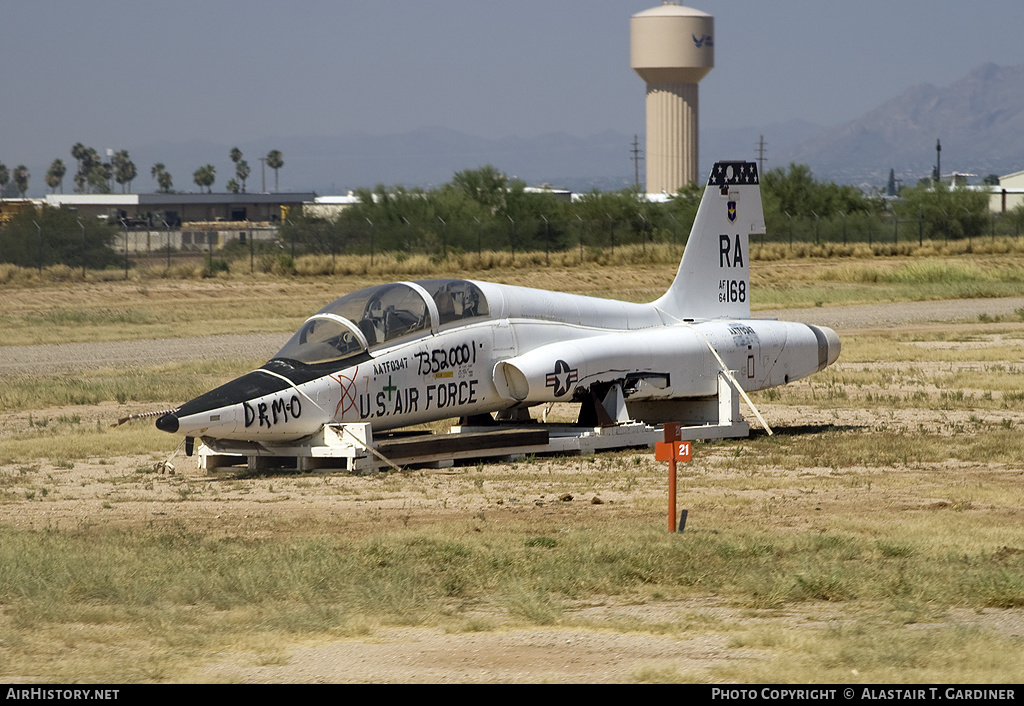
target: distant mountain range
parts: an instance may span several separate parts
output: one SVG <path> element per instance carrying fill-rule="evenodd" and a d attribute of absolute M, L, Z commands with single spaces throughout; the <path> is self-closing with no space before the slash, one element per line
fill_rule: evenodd
<path fill-rule="evenodd" d="M 891 168 L 908 184 L 930 175 L 936 160 L 936 141 L 941 140 L 941 164 L 944 175 L 954 171 L 978 175 L 977 181 L 989 174 L 1003 175 L 1024 170 L 1024 65 L 1009 67 L 986 64 L 975 69 L 962 79 L 942 89 L 928 84 L 917 85 L 848 123 L 822 131 L 776 153 L 775 163 L 797 162 L 810 165 L 816 176 L 842 183 L 884 184 Z"/>
<path fill-rule="evenodd" d="M 756 160 L 759 138 L 764 136 L 767 168 L 785 166 L 791 162 L 808 164 L 817 178 L 881 189 L 891 169 L 908 185 L 932 173 L 936 140 L 941 138 L 943 174 L 955 171 L 978 175 L 974 182 L 991 173 L 1003 175 L 1024 169 L 1024 65 L 1009 67 L 985 64 L 944 89 L 926 84 L 915 86 L 846 124 L 830 127 L 800 121 L 725 130 L 703 125 L 700 150 L 703 173 L 719 158 Z M 238 144 L 252 170 L 247 189 L 253 192 L 275 185 L 271 169 L 263 177 L 259 158 L 273 148 L 282 151 L 285 164 L 279 175 L 281 190 L 339 194 L 355 188 L 380 184 L 431 187 L 449 182 L 455 172 L 489 164 L 532 185 L 549 184 L 579 192 L 625 188 L 634 184 L 633 135 L 611 132 L 584 137 L 555 133 L 529 138 L 514 137 L 487 139 L 436 126 L 401 134 L 375 135 L 360 132 L 333 136 L 270 139 Z M 235 170 L 227 155 L 234 145 L 205 142 L 163 143 L 132 147 L 129 152 L 140 173 L 132 188 L 137 192 L 156 190 L 149 169 L 156 162 L 165 163 L 179 191 L 195 191 L 191 173 L 202 164 L 213 163 L 218 171 L 214 189 L 222 191 Z M 48 164 L 31 166 L 33 192 L 39 193 Z M 71 189 L 71 173 L 65 179 L 65 190 Z"/>

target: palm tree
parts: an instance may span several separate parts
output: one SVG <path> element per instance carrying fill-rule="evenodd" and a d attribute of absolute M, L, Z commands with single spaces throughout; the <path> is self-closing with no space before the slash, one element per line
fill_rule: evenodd
<path fill-rule="evenodd" d="M 54 160 L 49 169 L 45 178 L 46 183 L 52 190 L 55 194 L 58 185 L 63 193 L 63 179 L 66 173 L 66 166 L 60 158 Z"/>
<path fill-rule="evenodd" d="M 208 164 L 197 169 L 194 173 L 194 182 L 202 189 L 203 187 L 207 188 L 207 193 L 212 193 L 212 188 L 215 178 L 215 166 Z"/>
<path fill-rule="evenodd" d="M 230 153 L 230 157 L 233 163 L 237 165 L 242 158 L 243 154 L 238 147 L 233 147 Z"/>
<path fill-rule="evenodd" d="M 278 171 L 284 164 L 282 154 L 279 150 L 271 150 L 266 157 L 266 164 L 275 171 L 275 192 L 279 191 L 278 184 Z"/>
<path fill-rule="evenodd" d="M 101 162 L 97 159 L 86 177 L 88 184 L 92 187 L 93 193 L 111 193 L 110 181 L 113 176 L 113 166 L 109 163 Z"/>
<path fill-rule="evenodd" d="M 86 153 L 86 148 L 82 143 L 78 142 L 71 149 L 71 155 L 76 160 L 77 168 L 75 179 L 76 187 L 76 191 L 81 192 L 84 190 L 84 186 L 85 180 L 84 175 L 87 170 L 83 170 L 82 163 Z"/>
<path fill-rule="evenodd" d="M 159 187 L 159 191 L 163 193 L 169 193 L 173 183 L 171 175 L 167 172 L 164 163 L 155 163 L 151 169 L 151 175 L 157 182 Z"/>
<path fill-rule="evenodd" d="M 72 156 L 78 161 L 78 168 L 74 178 L 77 193 L 87 193 L 87 185 L 94 185 L 98 189 L 102 188 L 101 180 L 98 175 L 98 170 L 101 166 L 98 154 L 94 148 L 83 146 L 80 142 L 72 147 Z"/>
<path fill-rule="evenodd" d="M 31 175 L 28 170 L 24 165 L 19 165 L 14 169 L 13 176 L 14 182 L 20 193 L 22 198 L 24 198 L 28 188 L 28 182 Z"/>
<path fill-rule="evenodd" d="M 246 182 L 250 175 L 251 171 L 249 166 L 246 160 L 239 160 L 236 164 L 236 177 L 241 183 L 241 192 L 246 193 Z"/>
<path fill-rule="evenodd" d="M 126 189 L 130 190 L 130 184 L 137 175 L 136 165 L 131 161 L 127 150 L 120 150 L 112 156 L 112 163 L 115 180 L 122 185 L 122 193 L 125 193 Z"/>
<path fill-rule="evenodd" d="M 0 161 L 0 197 L 2 197 L 10 178 L 10 173 L 6 166 Z"/>

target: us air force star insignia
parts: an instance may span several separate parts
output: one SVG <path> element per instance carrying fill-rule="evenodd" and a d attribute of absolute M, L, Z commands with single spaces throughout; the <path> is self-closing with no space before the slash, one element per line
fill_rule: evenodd
<path fill-rule="evenodd" d="M 555 364 L 554 371 L 546 374 L 546 387 L 554 387 L 554 396 L 559 397 L 566 394 L 572 385 L 578 381 L 578 370 L 574 368 L 570 369 L 568 364 L 562 360 L 557 360 Z"/>
<path fill-rule="evenodd" d="M 735 221 L 737 214 L 737 208 L 736 201 L 729 201 L 727 205 L 727 209 L 728 217 L 730 221 Z"/>

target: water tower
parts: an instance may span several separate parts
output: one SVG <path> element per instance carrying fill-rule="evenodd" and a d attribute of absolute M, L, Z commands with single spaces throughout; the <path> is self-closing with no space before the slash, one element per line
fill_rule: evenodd
<path fill-rule="evenodd" d="M 661 6 L 635 14 L 631 19 L 631 66 L 647 84 L 646 111 L 646 189 L 648 193 L 673 192 L 693 181 L 698 181 L 698 83 L 714 66 L 714 20 L 712 16 L 698 10 L 666 2 Z"/>

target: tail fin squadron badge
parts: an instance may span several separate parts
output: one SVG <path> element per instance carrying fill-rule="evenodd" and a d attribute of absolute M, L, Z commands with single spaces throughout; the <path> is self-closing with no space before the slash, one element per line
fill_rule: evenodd
<path fill-rule="evenodd" d="M 727 211 L 730 222 L 735 222 L 737 215 L 737 204 L 735 200 L 730 200 L 727 205 Z"/>

